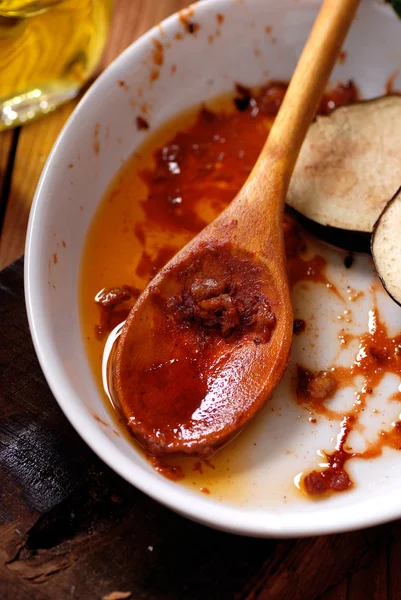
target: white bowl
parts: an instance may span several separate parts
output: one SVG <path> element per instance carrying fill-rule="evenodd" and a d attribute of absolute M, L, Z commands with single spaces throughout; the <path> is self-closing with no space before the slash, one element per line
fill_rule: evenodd
<path fill-rule="evenodd" d="M 401 457 L 385 456 L 382 461 L 365 466 L 366 476 L 354 490 L 317 503 L 295 496 L 285 503 L 282 497 L 264 488 L 265 500 L 243 500 L 242 505 L 220 501 L 163 478 L 156 473 L 125 437 L 116 437 L 111 429 L 92 417 L 96 412 L 107 424 L 112 422 L 90 370 L 82 338 L 78 310 L 78 286 L 83 246 L 88 227 L 105 190 L 115 174 L 148 133 L 136 130 L 135 119 L 140 112 L 139 105 L 146 101 L 152 130 L 187 107 L 233 89 L 233 82 L 238 81 L 245 85 L 256 85 L 274 79 L 289 80 L 320 3 L 315 0 L 206 0 L 196 4 L 180 18 L 174 15 L 133 44 L 103 73 L 83 98 L 61 133 L 45 166 L 35 197 L 30 219 L 26 250 L 26 297 L 29 321 L 38 357 L 54 396 L 70 421 L 89 446 L 116 472 L 150 496 L 189 518 L 224 530 L 247 535 L 281 537 L 311 535 L 354 529 L 401 517 Z M 363 97 L 382 95 L 387 80 L 401 65 L 400 35 L 401 25 L 389 7 L 378 1 L 364 0 L 345 44 L 347 56 L 344 64 L 338 64 L 332 77 L 333 83 L 351 78 L 357 83 Z M 306 419 L 297 420 L 299 410 L 290 407 L 283 412 L 280 424 L 270 420 L 265 436 L 261 427 L 266 420 L 262 417 L 255 430 L 260 439 L 275 435 L 274 426 L 285 432 L 284 443 L 296 450 L 304 433 L 311 436 Z M 248 483 L 252 487 L 252 473 L 259 477 L 262 462 L 268 477 L 289 468 L 284 445 L 250 461 Z M 312 446 L 299 457 L 288 472 L 289 487 L 299 465 L 314 466 L 316 458 L 310 453 L 325 445 L 324 428 L 317 429 Z M 154 39 L 159 39 L 164 46 L 164 62 L 157 79 L 152 78 Z M 199 30 L 192 34 L 185 31 L 185 17 L 200 25 Z M 52 256 L 57 251 L 58 263 L 53 265 Z M 273 401 L 279 405 L 282 399 L 279 393 Z M 400 314 L 391 317 L 395 323 L 400 321 Z M 174 39 L 177 32 L 184 34 L 182 39 Z M 137 96 L 141 88 L 143 99 Z"/>

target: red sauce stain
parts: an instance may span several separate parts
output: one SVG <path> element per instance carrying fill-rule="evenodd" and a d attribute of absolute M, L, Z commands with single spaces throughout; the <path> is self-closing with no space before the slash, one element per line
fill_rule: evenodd
<path fill-rule="evenodd" d="M 174 481 L 178 481 L 184 479 L 184 473 L 182 469 L 179 465 L 172 465 L 167 463 L 163 460 L 149 455 L 149 459 L 154 469 L 162 475 L 168 479 Z"/>
<path fill-rule="evenodd" d="M 123 80 L 119 80 L 118 83 L 119 87 L 123 88 L 124 90 L 129 91 L 130 88 L 129 87 L 127 83 Z"/>
<path fill-rule="evenodd" d="M 338 340 L 339 338 L 341 348 L 343 347 L 347 347 L 352 340 L 356 339 L 356 335 L 344 333 L 343 329 L 339 334 L 338 336 Z"/>
<path fill-rule="evenodd" d="M 199 207 L 205 204 L 207 197 L 211 198 L 211 207 L 215 216 L 224 209 L 236 194 L 245 180 L 257 158 L 269 127 L 282 102 L 287 87 L 285 83 L 274 82 L 255 94 L 240 85 L 241 95 L 241 102 L 237 102 L 238 111 L 231 114 L 224 114 L 213 112 L 205 108 L 201 110 L 195 123 L 185 131 L 177 133 L 169 143 L 155 151 L 154 155 L 156 166 L 150 171 L 142 171 L 141 177 L 148 188 L 148 196 L 143 206 L 148 221 L 169 229 L 174 232 L 185 230 L 196 233 L 206 225 L 206 221 L 199 217 Z"/>
<path fill-rule="evenodd" d="M 365 295 L 363 291 L 359 290 L 356 290 L 352 288 L 347 288 L 347 296 L 349 301 L 352 302 L 356 302 Z"/>
<path fill-rule="evenodd" d="M 325 273 L 327 262 L 323 256 L 316 255 L 309 259 L 305 259 L 301 256 L 297 256 L 288 260 L 288 265 L 290 286 L 293 287 L 300 281 L 310 281 L 323 284 L 336 295 L 339 299 L 343 301 L 343 298 L 338 290 L 328 279 Z"/>
<path fill-rule="evenodd" d="M 95 339 L 102 340 L 118 325 L 126 319 L 130 311 L 142 291 L 135 287 L 127 285 L 120 287 L 103 289 L 97 293 L 94 300 L 96 304 L 97 318 L 97 322 L 95 326 Z"/>
<path fill-rule="evenodd" d="M 177 252 L 176 247 L 170 246 L 165 246 L 157 252 L 156 256 L 150 256 L 145 250 L 143 253 L 140 261 L 136 270 L 137 275 L 144 278 L 148 276 L 150 281 L 155 275 L 159 271 L 164 267 L 167 263 Z"/>
<path fill-rule="evenodd" d="M 93 413 L 93 416 L 96 421 L 107 427 L 110 425 L 106 422 L 95 413 Z"/>
<path fill-rule="evenodd" d="M 399 90 L 394 87 L 395 86 L 395 82 L 400 72 L 400 70 L 398 69 L 387 79 L 385 89 L 386 94 L 397 94 L 401 93 L 400 90 Z"/>
<path fill-rule="evenodd" d="M 188 31 L 190 34 L 194 34 L 200 29 L 200 25 L 197 23 L 193 22 L 189 22 L 188 25 Z"/>
<path fill-rule="evenodd" d="M 213 463 L 208 459 L 204 459 L 203 462 L 207 467 L 213 470 L 215 470 L 215 467 Z"/>
<path fill-rule="evenodd" d="M 174 39 L 178 40 L 178 41 L 183 39 L 184 36 L 183 35 L 181 32 L 177 32 L 174 36 Z"/>
<path fill-rule="evenodd" d="M 57 253 L 53 253 L 53 264 L 55 264 L 55 266 L 58 262 L 58 257 Z"/>
<path fill-rule="evenodd" d="M 72 164 L 71 162 L 68 166 L 69 169 L 72 169 L 74 166 L 73 162 Z"/>
<path fill-rule="evenodd" d="M 339 54 L 338 60 L 339 64 L 343 65 L 345 63 L 347 56 L 347 52 L 345 50 L 341 50 Z"/>
<path fill-rule="evenodd" d="M 63 239 L 62 241 L 62 245 L 65 249 L 67 245 L 65 241 Z"/>
<path fill-rule="evenodd" d="M 203 474 L 203 472 L 202 463 L 198 461 L 199 462 L 196 462 L 193 468 L 194 473 L 195 472 L 200 472 L 198 473 Z"/>
<path fill-rule="evenodd" d="M 163 65 L 164 61 L 164 48 L 162 43 L 158 40 L 154 38 L 152 41 L 154 48 L 152 53 L 152 57 L 153 63 L 159 67 Z"/>
<path fill-rule="evenodd" d="M 224 18 L 225 18 L 223 14 L 219 13 L 216 16 L 217 21 L 220 25 L 224 22 Z"/>
<path fill-rule="evenodd" d="M 159 78 L 160 74 L 160 70 L 157 68 L 152 68 L 150 74 L 150 81 L 151 83 L 155 81 Z"/>
<path fill-rule="evenodd" d="M 130 308 L 118 309 L 108 309 L 104 307 L 99 305 L 98 308 L 98 322 L 95 326 L 94 332 L 95 334 L 95 339 L 100 340 L 105 340 L 108 334 L 116 327 L 126 319 L 130 311 L 131 306 Z"/>
<path fill-rule="evenodd" d="M 377 308 L 373 308 L 369 314 L 369 331 L 360 337 L 359 349 L 351 366 L 347 367 L 339 366 L 330 368 L 329 375 L 335 382 L 336 389 L 355 386 L 355 378 L 359 376 L 363 377 L 363 384 L 357 392 L 355 402 L 351 410 L 343 416 L 335 450 L 331 453 L 325 453 L 328 465 L 320 471 L 313 471 L 303 477 L 302 487 L 309 495 L 318 495 L 350 489 L 354 485 L 346 470 L 346 462 L 353 458 L 357 458 L 370 460 L 381 455 L 384 447 L 401 449 L 401 422 L 394 422 L 390 431 L 380 431 L 376 439 L 367 445 L 365 450 L 361 452 L 354 452 L 347 442 L 350 434 L 358 425 L 359 416 L 366 408 L 367 400 L 381 382 L 385 374 L 392 373 L 401 377 L 401 333 L 394 337 L 389 336 L 385 324 L 380 320 Z M 303 370 L 299 385 L 298 398 L 302 401 L 307 401 L 311 406 L 310 389 L 306 397 L 304 380 L 314 376 Z M 326 412 L 331 411 L 323 403 L 332 397 L 332 390 L 326 396 L 322 396 L 312 408 L 318 412 Z M 401 399 L 400 392 L 396 392 L 394 396 L 397 400 Z"/>
<path fill-rule="evenodd" d="M 113 433 L 118 437 L 121 437 L 121 435 L 117 430 L 113 429 Z"/>
<path fill-rule="evenodd" d="M 199 24 L 195 23 L 192 19 L 195 10 L 191 7 L 189 7 L 182 10 L 178 12 L 179 20 L 189 34 L 195 34 L 200 28 Z"/>
<path fill-rule="evenodd" d="M 330 419 L 337 419 L 341 418 L 341 414 L 328 408 L 325 403 L 328 399 L 333 398 L 339 386 L 337 379 L 333 375 L 330 371 L 326 372 L 322 371 L 317 374 L 297 364 L 296 385 L 296 395 L 298 403 L 305 406 L 309 410 L 315 413 L 324 415 Z"/>
<path fill-rule="evenodd" d="M 95 126 L 94 133 L 94 151 L 96 156 L 98 156 L 100 152 L 100 145 L 99 138 L 100 124 L 96 124 Z"/>
<path fill-rule="evenodd" d="M 401 402 L 401 390 L 399 389 L 400 390 L 396 392 L 391 396 L 390 400 L 392 401 Z"/>
<path fill-rule="evenodd" d="M 214 42 L 214 37 L 211 33 L 208 37 L 208 43 L 211 44 Z"/>
<path fill-rule="evenodd" d="M 139 115 L 139 116 L 136 117 L 136 126 L 138 130 L 139 131 L 144 130 L 148 130 L 150 126 L 149 125 L 148 121 L 143 117 Z"/>
<path fill-rule="evenodd" d="M 305 331 L 306 329 L 306 322 L 302 319 L 294 319 L 294 323 L 293 330 L 294 335 L 299 335 Z"/>
<path fill-rule="evenodd" d="M 142 223 L 137 222 L 134 228 L 134 232 L 137 238 L 142 245 L 143 246 L 145 246 L 145 241 L 146 241 L 144 224 Z"/>
<path fill-rule="evenodd" d="M 205 494 L 208 495 L 210 495 L 211 492 L 210 492 L 209 488 L 203 487 L 199 489 L 201 490 L 200 491 Z"/>
<path fill-rule="evenodd" d="M 268 35 L 270 35 L 272 31 L 272 27 L 268 25 L 266 26 L 265 27 L 265 33 Z"/>
<path fill-rule="evenodd" d="M 177 67 L 174 63 L 171 67 L 171 74 L 175 74 L 177 70 Z"/>

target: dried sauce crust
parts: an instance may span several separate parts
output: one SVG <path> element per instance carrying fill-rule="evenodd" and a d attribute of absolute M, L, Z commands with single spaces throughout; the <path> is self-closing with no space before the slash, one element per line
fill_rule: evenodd
<path fill-rule="evenodd" d="M 260 347 L 269 342 L 276 325 L 274 310 L 263 291 L 263 284 L 266 274 L 262 267 L 256 266 L 252 256 L 235 252 L 226 244 L 204 244 L 197 254 L 188 256 L 183 268 L 169 268 L 167 279 L 156 280 L 149 288 L 150 303 L 143 303 L 144 310 L 135 316 L 140 328 L 143 324 L 146 340 L 139 352 L 131 342 L 129 334 L 129 320 L 123 331 L 116 363 L 115 384 L 118 398 L 131 430 L 144 448 L 150 453 L 157 456 L 180 453 L 208 456 L 252 417 L 258 408 L 245 397 L 238 411 L 238 398 L 231 407 L 230 384 L 238 384 L 244 375 L 243 365 L 237 363 L 244 348 L 248 361 L 254 357 Z M 255 350 L 248 352 L 247 347 L 248 341 Z"/>
<path fill-rule="evenodd" d="M 198 335 L 202 338 L 219 335 L 226 339 L 233 335 L 237 338 L 251 334 L 255 343 L 265 343 L 269 341 L 276 319 L 268 298 L 261 292 L 260 271 L 248 258 L 233 257 L 230 249 L 225 246 L 220 247 L 208 247 L 182 274 L 179 293 L 168 299 L 165 308 L 166 314 L 170 314 L 177 324 L 187 328 L 196 324 Z"/>

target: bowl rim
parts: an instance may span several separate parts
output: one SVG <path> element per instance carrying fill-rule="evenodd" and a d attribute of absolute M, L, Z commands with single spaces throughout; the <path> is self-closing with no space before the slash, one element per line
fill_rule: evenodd
<path fill-rule="evenodd" d="M 101 430 L 89 412 L 82 406 L 77 410 L 81 398 L 72 390 L 66 374 L 49 349 L 48 342 L 50 330 L 48 325 L 42 323 L 40 316 L 43 304 L 39 272 L 40 256 L 35 239 L 36 226 L 48 202 L 48 195 L 45 188 L 55 175 L 54 164 L 63 151 L 66 139 L 74 129 L 76 121 L 81 112 L 89 108 L 93 100 L 121 66 L 135 62 L 135 55 L 140 53 L 152 43 L 152 39 L 158 32 L 157 25 L 137 39 L 108 66 L 86 92 L 63 127 L 49 155 L 39 181 L 34 197 L 29 219 L 25 250 L 25 270 L 24 274 L 25 298 L 29 325 L 37 357 L 48 384 L 60 408 L 80 436 L 95 453 L 115 472 L 148 496 L 191 520 L 231 533 L 256 537 L 274 537 L 278 538 L 299 537 L 345 532 L 376 525 L 401 517 L 401 488 L 398 493 L 390 492 L 378 512 L 376 499 L 356 503 L 350 506 L 330 508 L 314 515 L 298 510 L 277 514 L 274 509 L 265 510 L 247 509 L 222 504 L 174 483 L 133 463 Z M 198 15 L 214 11 L 223 11 L 233 0 L 202 0 L 193 6 Z M 179 18 L 178 11 L 160 23 L 165 31 L 176 26 Z M 71 395 L 76 399 L 71 403 Z"/>

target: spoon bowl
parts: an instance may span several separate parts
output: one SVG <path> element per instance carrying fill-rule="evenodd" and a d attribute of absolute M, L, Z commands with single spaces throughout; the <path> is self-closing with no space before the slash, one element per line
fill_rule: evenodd
<path fill-rule="evenodd" d="M 224 227 L 230 215 L 225 215 L 207 228 L 178 254 L 157 276 L 143 293 L 128 317 L 119 342 L 116 357 L 114 385 L 120 405 L 135 436 L 150 453 L 156 455 L 179 453 L 209 455 L 236 433 L 255 415 L 278 384 L 286 367 L 291 343 L 293 320 L 286 276 L 283 251 L 277 253 L 277 261 L 272 265 L 261 252 L 251 252 L 241 247 L 238 222 L 232 219 L 230 227 Z"/>

